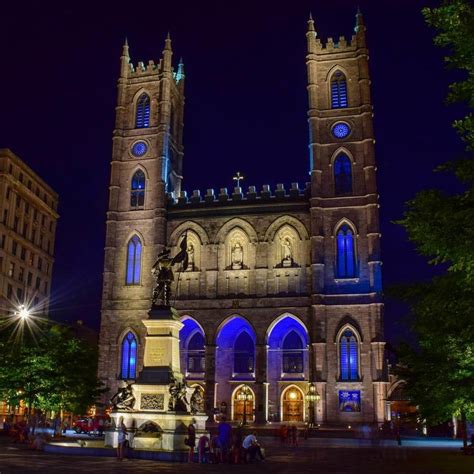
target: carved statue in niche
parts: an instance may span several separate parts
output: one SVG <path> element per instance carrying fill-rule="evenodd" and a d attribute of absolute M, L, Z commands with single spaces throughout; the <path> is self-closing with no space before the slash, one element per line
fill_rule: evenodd
<path fill-rule="evenodd" d="M 191 410 L 191 414 L 202 413 L 204 413 L 205 410 L 204 405 L 204 399 L 202 394 L 202 390 L 198 387 L 195 387 L 194 391 L 192 394 L 190 402 Z"/>
<path fill-rule="evenodd" d="M 119 388 L 118 392 L 112 397 L 110 401 L 112 406 L 113 411 L 120 410 L 125 410 L 129 411 L 133 409 L 135 402 L 135 398 L 133 392 L 132 383 L 125 383 L 125 385 Z"/>
<path fill-rule="evenodd" d="M 281 241 L 282 251 L 282 262 L 281 262 L 283 267 L 289 267 L 293 266 L 293 255 L 292 244 L 289 238 L 285 237 L 280 240 Z"/>
<path fill-rule="evenodd" d="M 234 270 L 238 270 L 243 268 L 243 249 L 242 245 L 238 242 L 236 242 L 232 248 L 231 253 L 231 268 Z"/>
<path fill-rule="evenodd" d="M 187 248 L 188 260 L 188 266 L 186 270 L 187 271 L 195 271 L 195 252 L 194 247 L 192 243 L 189 243 Z"/>

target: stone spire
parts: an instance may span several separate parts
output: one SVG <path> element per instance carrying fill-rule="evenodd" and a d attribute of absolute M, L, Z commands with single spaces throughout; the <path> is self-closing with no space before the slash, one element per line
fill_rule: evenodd
<path fill-rule="evenodd" d="M 315 30 L 314 23 L 311 12 L 310 11 L 308 22 L 307 20 L 308 27 L 306 35 L 307 39 L 307 43 L 308 53 L 314 53 L 316 48 L 316 38 L 317 34 Z"/>
<path fill-rule="evenodd" d="M 168 31 L 167 36 L 165 42 L 165 47 L 163 51 L 163 58 L 164 62 L 163 66 L 163 70 L 168 72 L 172 72 L 172 50 L 170 33 Z"/>
<path fill-rule="evenodd" d="M 129 51 L 129 47 L 127 38 L 125 38 L 125 41 L 122 48 L 122 53 L 120 58 L 121 64 L 120 76 L 123 77 L 127 77 L 130 70 L 130 65 L 129 67 L 130 60 Z"/>
<path fill-rule="evenodd" d="M 363 16 L 359 7 L 357 8 L 356 19 L 356 23 L 354 29 L 357 39 L 357 43 L 359 47 L 365 47 L 366 45 L 365 34 L 366 28 L 364 22 Z"/>

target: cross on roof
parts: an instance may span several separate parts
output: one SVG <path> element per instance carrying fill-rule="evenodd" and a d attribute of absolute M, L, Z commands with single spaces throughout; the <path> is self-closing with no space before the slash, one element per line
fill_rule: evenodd
<path fill-rule="evenodd" d="M 236 187 L 240 187 L 240 181 L 244 179 L 244 176 L 240 174 L 239 170 L 233 178 L 232 178 L 235 182 L 236 180 Z"/>

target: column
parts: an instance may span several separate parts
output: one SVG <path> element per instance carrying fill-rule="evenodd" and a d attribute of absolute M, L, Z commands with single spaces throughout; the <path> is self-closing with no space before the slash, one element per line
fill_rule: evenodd
<path fill-rule="evenodd" d="M 256 344 L 256 372 L 255 395 L 255 422 L 258 424 L 262 424 L 266 422 L 267 404 L 268 403 L 267 394 L 268 390 L 266 385 L 267 373 L 267 344 Z"/>
<path fill-rule="evenodd" d="M 215 365 L 216 345 L 212 344 L 206 344 L 205 349 L 205 407 L 206 413 L 212 420 L 215 400 Z"/>

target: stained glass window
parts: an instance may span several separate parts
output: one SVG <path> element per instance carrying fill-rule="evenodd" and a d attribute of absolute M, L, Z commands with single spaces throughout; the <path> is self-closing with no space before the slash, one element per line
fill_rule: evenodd
<path fill-rule="evenodd" d="M 354 381 L 359 379 L 358 362 L 358 341 L 352 330 L 346 329 L 342 335 L 339 342 L 340 346 L 340 378 L 344 381 Z"/>
<path fill-rule="evenodd" d="M 242 331 L 237 338 L 234 345 L 234 373 L 254 373 L 254 358 L 255 352 L 254 343 L 250 335 L 246 331 Z"/>
<path fill-rule="evenodd" d="M 134 143 L 132 147 L 132 152 L 133 156 L 138 157 L 144 156 L 148 149 L 146 142 L 140 141 L 135 143 Z"/>
<path fill-rule="evenodd" d="M 354 235 L 352 229 L 346 224 L 341 226 L 337 232 L 336 267 L 336 278 L 356 278 L 356 267 L 355 248 Z"/>
<path fill-rule="evenodd" d="M 345 154 L 341 154 L 334 160 L 334 172 L 335 194 L 339 195 L 352 193 L 352 172 L 351 161 Z"/>
<path fill-rule="evenodd" d="M 349 135 L 350 131 L 350 129 L 349 125 L 343 122 L 338 122 L 333 126 L 332 131 L 333 134 L 336 138 L 341 139 L 345 138 Z"/>
<path fill-rule="evenodd" d="M 144 92 L 137 101 L 136 110 L 136 125 L 135 123 L 136 128 L 148 128 L 150 123 L 150 100 L 149 96 Z"/>
<path fill-rule="evenodd" d="M 347 412 L 361 412 L 361 396 L 360 391 L 356 391 L 340 390 L 339 393 L 339 405 L 340 411 Z"/>
<path fill-rule="evenodd" d="M 134 235 L 130 240 L 128 244 L 127 253 L 126 283 L 128 285 L 140 285 L 141 269 L 141 262 L 142 244 L 138 236 Z"/>
<path fill-rule="evenodd" d="M 141 208 L 144 206 L 145 190 L 145 173 L 141 170 L 137 170 L 134 174 L 132 178 L 131 185 L 131 199 L 130 204 L 132 208 Z"/>
<path fill-rule="evenodd" d="M 137 349 L 137 342 L 136 338 L 131 331 L 127 333 L 122 342 L 121 353 L 121 374 L 120 378 L 126 380 L 131 380 L 136 378 Z"/>
<path fill-rule="evenodd" d="M 331 84 L 331 108 L 344 108 L 348 106 L 347 89 L 346 79 L 345 75 L 341 72 L 337 70 L 332 77 Z"/>
<path fill-rule="evenodd" d="M 301 337 L 293 330 L 287 334 L 283 342 L 283 373 L 303 373 L 303 362 L 304 358 L 303 353 L 303 343 Z"/>
<path fill-rule="evenodd" d="M 204 348 L 205 341 L 203 336 L 200 332 L 196 332 L 191 338 L 188 344 L 187 361 L 187 371 L 191 373 L 204 372 L 205 349 Z"/>

